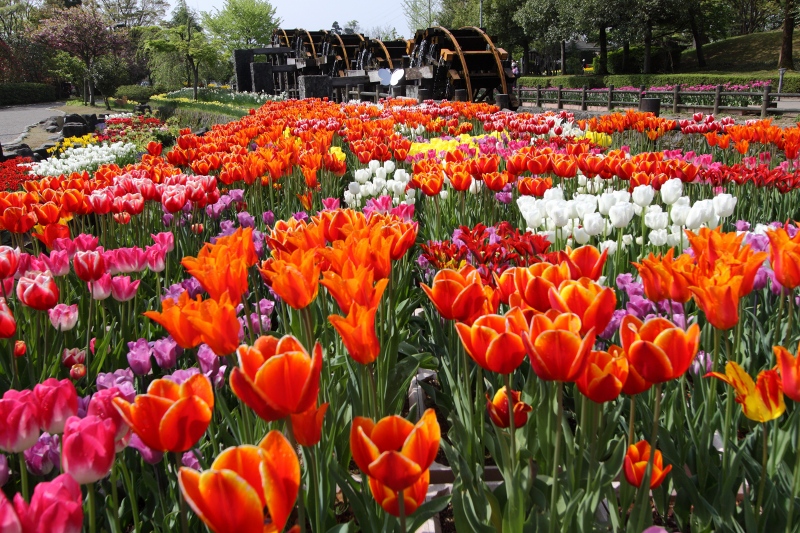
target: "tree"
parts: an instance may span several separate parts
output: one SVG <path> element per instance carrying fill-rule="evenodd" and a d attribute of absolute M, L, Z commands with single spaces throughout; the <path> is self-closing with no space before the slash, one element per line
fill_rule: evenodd
<path fill-rule="evenodd" d="M 94 63 L 100 58 L 121 48 L 127 39 L 126 32 L 122 31 L 114 31 L 109 22 L 99 11 L 82 7 L 55 10 L 51 17 L 43 21 L 39 29 L 35 34 L 35 38 L 58 50 L 62 50 L 80 58 L 85 67 L 87 79 L 92 79 Z M 90 106 L 95 104 L 93 83 L 89 83 L 88 91 Z"/>
<path fill-rule="evenodd" d="M 478 24 L 479 16 L 479 0 L 442 0 L 438 22 L 443 26 L 456 28 L 466 26 L 474 26 Z"/>
<path fill-rule="evenodd" d="M 169 5 L 168 0 L 98 0 L 99 4 L 106 16 L 116 24 L 130 28 L 155 25 L 163 18 Z"/>
<path fill-rule="evenodd" d="M 224 43 L 224 47 L 230 54 L 234 49 L 251 48 L 270 45 L 274 30 L 280 26 L 281 19 L 276 16 L 276 8 L 267 0 L 225 0 L 222 10 L 216 10 L 213 14 L 206 12 L 202 13 L 202 24 L 214 38 Z"/>
<path fill-rule="evenodd" d="M 331 33 L 337 34 L 340 35 L 342 34 L 342 29 L 339 24 L 338 21 L 334 21 L 331 27 Z"/>
<path fill-rule="evenodd" d="M 779 0 L 783 15 L 782 36 L 781 49 L 779 59 L 778 67 L 794 70 L 793 57 L 793 38 L 794 26 L 796 22 L 796 9 L 795 0 Z"/>
<path fill-rule="evenodd" d="M 384 41 L 398 39 L 402 38 L 397 32 L 396 28 L 388 24 L 383 26 L 377 26 L 364 30 L 363 33 L 366 36 Z"/>
<path fill-rule="evenodd" d="M 219 46 L 210 42 L 198 24 L 196 13 L 186 5 L 185 0 L 181 0 L 176 9 L 167 28 L 157 29 L 152 37 L 145 41 L 145 49 L 156 57 L 160 54 L 177 54 L 182 58 L 189 82 L 193 85 L 193 97 L 196 101 L 199 82 L 199 72 L 202 64 L 218 61 L 221 51 Z"/>
<path fill-rule="evenodd" d="M 402 0 L 402 8 L 412 35 L 419 29 L 426 29 L 438 24 L 440 6 L 438 0 Z"/>
<path fill-rule="evenodd" d="M 347 22 L 344 27 L 343 32 L 344 34 L 353 35 L 351 34 L 361 33 L 361 29 L 359 24 L 357 20 L 354 19 Z"/>

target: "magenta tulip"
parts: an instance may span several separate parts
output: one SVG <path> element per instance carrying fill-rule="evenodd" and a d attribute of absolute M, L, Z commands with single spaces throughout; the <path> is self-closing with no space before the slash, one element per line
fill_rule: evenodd
<path fill-rule="evenodd" d="M 69 473 L 80 484 L 87 484 L 96 482 L 109 474 L 115 458 L 115 438 L 117 430 L 115 423 L 110 419 L 105 419 L 88 414 L 86 418 L 70 417 L 66 423 L 62 443 L 62 465 L 63 471 Z"/>

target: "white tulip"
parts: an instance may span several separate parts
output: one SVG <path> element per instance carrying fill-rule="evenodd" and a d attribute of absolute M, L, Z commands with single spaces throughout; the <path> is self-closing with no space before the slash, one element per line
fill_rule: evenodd
<path fill-rule="evenodd" d="M 609 217 L 612 225 L 616 228 L 624 228 L 629 224 L 634 215 L 634 209 L 633 204 L 627 203 L 618 203 L 609 209 Z"/>
<path fill-rule="evenodd" d="M 716 215 L 721 218 L 725 218 L 732 215 L 734 211 L 737 202 L 737 198 L 727 193 L 722 193 L 713 198 L 713 205 Z"/>
<path fill-rule="evenodd" d="M 668 234 L 666 229 L 655 229 L 649 233 L 649 241 L 651 245 L 658 246 L 662 246 L 667 243 Z"/>
<path fill-rule="evenodd" d="M 369 172 L 374 173 L 381 165 L 380 161 L 375 160 L 371 160 L 368 164 Z"/>
<path fill-rule="evenodd" d="M 384 162 L 383 167 L 387 174 L 390 174 L 394 172 L 396 168 L 394 161 L 390 160 L 388 160 Z"/>
<path fill-rule="evenodd" d="M 617 199 L 615 195 L 611 192 L 606 192 L 601 194 L 598 200 L 598 211 L 603 215 L 608 215 L 610 208 L 617 204 Z"/>
<path fill-rule="evenodd" d="M 478 180 L 473 179 L 470 185 L 469 190 L 470 194 L 478 194 L 482 188 L 482 186 L 483 182 Z"/>
<path fill-rule="evenodd" d="M 634 203 L 642 207 L 645 207 L 651 204 L 654 198 L 655 191 L 651 185 L 640 185 L 635 187 L 632 195 Z"/>
<path fill-rule="evenodd" d="M 584 227 L 577 227 L 573 229 L 573 236 L 575 241 L 580 245 L 584 245 L 588 243 L 590 239 L 590 235 L 586 231 Z"/>
<path fill-rule="evenodd" d="M 660 192 L 662 201 L 667 205 L 672 205 L 678 201 L 683 192 L 683 182 L 678 178 L 673 178 L 662 184 Z"/>
<path fill-rule="evenodd" d="M 367 169 L 357 169 L 354 174 L 354 178 L 359 184 L 363 184 L 367 182 L 371 177 L 371 172 Z"/>
<path fill-rule="evenodd" d="M 556 227 L 561 228 L 565 227 L 568 223 L 570 219 L 568 215 L 569 214 L 566 206 L 557 206 L 550 210 L 549 209 L 548 215 L 553 222 Z"/>
<path fill-rule="evenodd" d="M 410 181 L 411 177 L 410 177 L 405 169 L 397 169 L 395 173 L 394 174 L 394 179 L 398 181 L 398 182 L 402 182 L 406 183 Z"/>
<path fill-rule="evenodd" d="M 348 192 L 352 195 L 354 196 L 360 193 L 360 187 L 359 183 L 354 181 L 355 182 L 351 182 L 348 186 Z"/>
<path fill-rule="evenodd" d="M 674 225 L 681 226 L 686 225 L 686 221 L 688 216 L 691 209 L 689 206 L 685 205 L 676 204 L 672 206 L 672 207 L 670 216 Z"/>
<path fill-rule="evenodd" d="M 382 167 L 380 167 L 374 170 L 374 172 L 375 178 L 378 179 L 385 180 L 387 175 L 387 174 L 386 170 Z"/>
<path fill-rule="evenodd" d="M 587 180 L 586 176 L 579 172 L 577 175 L 578 185 L 582 187 L 586 186 L 587 184 Z"/>
<path fill-rule="evenodd" d="M 442 200 L 447 200 L 448 196 L 448 191 L 445 189 L 444 189 L 440 191 L 439 196 L 440 196 Z"/>
<path fill-rule="evenodd" d="M 665 212 L 649 212 L 645 214 L 644 221 L 646 227 L 653 230 L 663 230 L 667 227 L 668 223 L 668 214 Z"/>
<path fill-rule="evenodd" d="M 622 242 L 623 246 L 630 246 L 633 242 L 633 236 L 630 234 L 624 234 L 622 237 Z"/>
<path fill-rule="evenodd" d="M 617 203 L 626 203 L 631 201 L 631 194 L 626 190 L 617 190 L 611 193 L 616 197 Z"/>
<path fill-rule="evenodd" d="M 594 236 L 600 235 L 605 230 L 606 222 L 605 218 L 598 213 L 589 213 L 583 218 L 583 223 L 585 230 L 589 235 Z"/>
<path fill-rule="evenodd" d="M 612 256 L 616 253 L 617 249 L 617 242 L 613 240 L 608 240 L 600 243 L 599 248 L 601 252 L 607 250 L 608 250 L 608 256 Z"/>
<path fill-rule="evenodd" d="M 714 216 L 713 203 L 711 200 L 699 200 L 692 206 L 686 219 L 685 225 L 688 229 L 695 230 L 699 228 L 702 224 L 707 222 Z"/>

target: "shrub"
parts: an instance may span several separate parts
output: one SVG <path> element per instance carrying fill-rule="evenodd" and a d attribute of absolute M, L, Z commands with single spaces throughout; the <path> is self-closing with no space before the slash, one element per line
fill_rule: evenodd
<path fill-rule="evenodd" d="M 22 105 L 43 102 L 55 101 L 57 97 L 56 87 L 50 85 L 37 83 L 10 83 L 8 84 L 0 84 L 0 106 L 15 105 Z"/>
<path fill-rule="evenodd" d="M 118 87 L 115 93 L 115 98 L 127 98 L 128 100 L 143 104 L 147 103 L 155 93 L 154 89 L 148 86 L 132 85 L 125 85 Z"/>

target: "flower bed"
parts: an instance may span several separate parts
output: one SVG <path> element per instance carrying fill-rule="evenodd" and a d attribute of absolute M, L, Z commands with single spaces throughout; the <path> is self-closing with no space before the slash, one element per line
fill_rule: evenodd
<path fill-rule="evenodd" d="M 0 513 L 12 531 L 55 530 L 168 531 L 254 531 L 313 530 L 412 531 L 449 505 L 457 531 L 640 530 L 655 523 L 670 530 L 739 528 L 792 530 L 798 510 L 798 414 L 796 288 L 800 283 L 796 218 L 800 129 L 698 115 L 678 122 L 631 111 L 577 122 L 570 113 L 506 114 L 487 104 L 449 103 L 414 105 L 402 98 L 375 105 L 314 100 L 269 102 L 238 121 L 217 125 L 201 137 L 183 129 L 169 150 L 153 139 L 140 154 L 108 151 L 109 159 L 88 164 L 98 147 L 72 148 L 34 168 L 45 175 L 0 196 L 3 242 L 0 252 L 0 382 L 5 392 L 0 403 Z M 411 382 L 424 389 L 428 404 L 407 398 Z M 422 369 L 436 373 L 432 381 L 417 380 Z"/>

